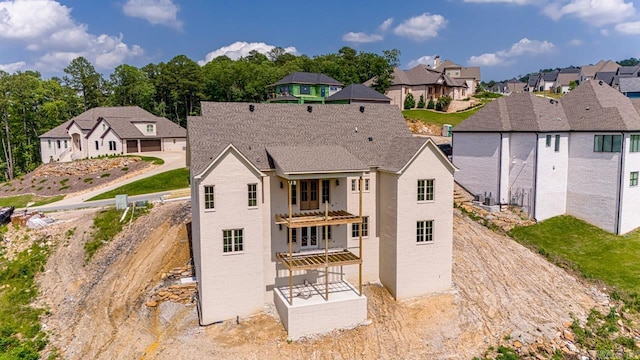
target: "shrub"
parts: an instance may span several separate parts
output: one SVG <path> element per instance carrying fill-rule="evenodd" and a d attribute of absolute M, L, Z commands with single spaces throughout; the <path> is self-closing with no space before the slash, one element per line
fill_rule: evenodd
<path fill-rule="evenodd" d="M 86 178 L 82 181 L 85 183 L 91 183 L 93 182 L 93 178 Z"/>
<path fill-rule="evenodd" d="M 105 178 L 110 176 L 110 173 L 105 173 L 101 175 L 100 174 L 100 178 Z"/>
<path fill-rule="evenodd" d="M 440 105 L 440 111 L 446 111 L 452 100 L 452 98 L 446 95 L 439 98 L 437 103 L 436 106 L 436 110 L 438 105 L 439 103 Z"/>
<path fill-rule="evenodd" d="M 417 105 L 417 108 L 421 109 L 425 108 L 425 103 L 424 96 L 425 95 L 421 94 Z"/>
<path fill-rule="evenodd" d="M 63 179 L 59 182 L 61 183 L 59 184 L 64 186 L 69 180 L 68 178 L 64 178 L 66 179 Z"/>
<path fill-rule="evenodd" d="M 59 191 L 62 191 L 71 188 L 68 186 L 64 186 L 60 188 L 59 187 Z"/>
<path fill-rule="evenodd" d="M 120 170 L 123 171 L 127 171 L 130 169 L 128 167 L 124 167 Z"/>
<path fill-rule="evenodd" d="M 415 100 L 411 92 L 406 96 L 404 103 L 404 108 L 405 110 L 412 109 L 415 107 Z"/>
<path fill-rule="evenodd" d="M 427 109 L 434 109 L 435 107 L 435 103 L 432 96 L 431 98 L 430 96 L 430 99 L 427 105 Z"/>

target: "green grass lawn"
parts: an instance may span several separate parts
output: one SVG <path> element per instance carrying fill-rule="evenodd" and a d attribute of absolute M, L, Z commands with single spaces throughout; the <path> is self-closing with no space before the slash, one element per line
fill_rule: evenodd
<path fill-rule="evenodd" d="M 31 202 L 35 202 L 35 206 L 39 206 L 62 200 L 66 195 L 60 195 L 48 197 L 42 197 L 29 194 L 24 195 L 20 195 L 9 197 L 0 198 L 0 207 L 4 207 L 13 206 L 16 208 L 22 208 L 26 207 L 27 203 Z"/>
<path fill-rule="evenodd" d="M 431 110 L 420 109 L 420 110 L 407 110 L 401 111 L 406 119 L 416 119 L 428 123 L 435 124 L 441 126 L 445 124 L 450 124 L 454 126 L 458 124 L 477 112 L 482 107 L 478 107 L 474 109 L 462 112 L 448 113 L 439 112 Z"/>
<path fill-rule="evenodd" d="M 552 218 L 531 226 L 514 228 L 509 234 L 523 244 L 532 245 L 538 249 L 540 253 L 556 259 L 566 260 L 572 266 L 586 277 L 601 280 L 606 284 L 630 294 L 640 294 L 640 230 L 624 236 L 617 236 L 600 229 L 583 221 L 570 216 L 561 216 Z"/>
<path fill-rule="evenodd" d="M 131 196 L 159 192 L 180 189 L 189 187 L 189 168 L 182 168 L 165 172 L 127 184 L 113 190 L 101 194 L 89 199 L 89 201 L 96 200 L 109 199 L 113 198 L 117 195 L 124 194 Z"/>

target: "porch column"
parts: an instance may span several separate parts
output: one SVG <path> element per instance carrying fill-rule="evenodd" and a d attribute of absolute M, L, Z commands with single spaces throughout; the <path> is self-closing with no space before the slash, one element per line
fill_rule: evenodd
<path fill-rule="evenodd" d="M 363 246 L 362 237 L 363 228 L 362 215 L 363 191 L 363 180 L 362 175 L 359 178 L 359 215 L 360 219 L 359 234 L 359 253 L 360 257 L 359 270 L 359 295 L 362 296 L 362 273 L 363 253 L 362 244 Z"/>
<path fill-rule="evenodd" d="M 329 272 L 328 249 L 328 239 L 327 234 L 328 230 L 328 226 L 326 224 L 322 227 L 324 227 L 323 235 L 325 246 L 325 297 L 326 301 L 328 301 L 329 293 Z M 328 219 L 328 202 L 325 202 L 325 216 L 324 220 L 327 221 Z"/>
<path fill-rule="evenodd" d="M 289 299 L 290 305 L 293 305 L 293 276 L 291 268 L 292 264 L 292 260 L 293 244 L 291 223 L 292 217 L 292 184 L 291 180 L 288 180 L 288 196 L 289 216 L 288 220 L 289 246 L 289 279 L 290 295 Z"/>

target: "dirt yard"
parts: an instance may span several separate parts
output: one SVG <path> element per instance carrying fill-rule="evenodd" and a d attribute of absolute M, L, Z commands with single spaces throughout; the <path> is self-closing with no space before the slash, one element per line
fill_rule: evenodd
<path fill-rule="evenodd" d="M 41 288 L 39 304 L 50 308 L 50 314 L 43 319 L 44 327 L 50 334 L 49 352 L 55 347 L 64 359 L 161 359 L 206 358 L 235 359 L 293 358 L 322 359 L 448 359 L 467 359 L 481 355 L 490 346 L 506 343 L 523 351 L 536 346 L 552 351 L 572 313 L 583 320 L 592 307 L 608 303 L 607 297 L 508 238 L 494 233 L 456 212 L 455 218 L 453 287 L 450 292 L 399 302 L 394 301 L 385 289 L 375 283 L 364 287 L 368 302 L 369 325 L 288 343 L 283 326 L 272 315 L 273 307 L 265 307 L 266 312 L 249 318 L 206 327 L 198 326 L 196 306 L 191 302 L 162 301 L 147 306 L 169 284 L 167 274 L 189 262 L 189 251 L 185 224 L 189 221 L 190 209 L 184 202 L 158 206 L 97 253 L 89 264 L 84 263 L 83 243 L 89 236 L 93 211 L 61 213 L 68 221 L 51 227 L 30 232 L 30 237 L 41 237 L 44 232 L 57 246 L 39 280 Z"/>
<path fill-rule="evenodd" d="M 70 162 L 55 162 L 42 165 L 33 171 L 21 177 L 5 183 L 0 186 L 0 197 L 6 197 L 18 195 L 31 194 L 42 196 L 51 196 L 63 194 L 78 193 L 106 185 L 118 179 L 128 178 L 149 170 L 154 166 L 151 162 L 143 161 L 137 157 L 118 157 L 114 158 L 106 158 L 82 160 Z"/>

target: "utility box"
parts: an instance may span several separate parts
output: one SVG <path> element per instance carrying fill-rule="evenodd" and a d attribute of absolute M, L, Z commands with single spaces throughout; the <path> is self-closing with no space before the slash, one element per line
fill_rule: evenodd
<path fill-rule="evenodd" d="M 115 199 L 116 209 L 121 210 L 123 210 L 127 208 L 128 206 L 128 195 L 124 194 L 125 195 L 116 195 Z"/>
<path fill-rule="evenodd" d="M 447 137 L 451 137 L 452 125 L 448 124 L 444 124 L 442 130 L 442 136 Z"/>

